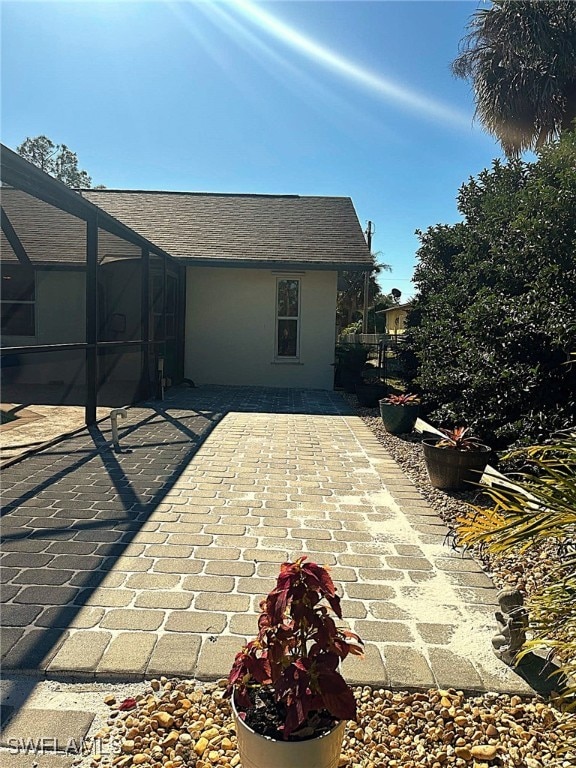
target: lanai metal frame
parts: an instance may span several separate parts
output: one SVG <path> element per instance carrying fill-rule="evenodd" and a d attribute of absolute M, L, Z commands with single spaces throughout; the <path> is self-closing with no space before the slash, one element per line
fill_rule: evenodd
<path fill-rule="evenodd" d="M 183 330 L 185 285 L 185 267 L 171 255 L 74 191 L 25 160 L 7 147 L 0 145 L 0 178 L 2 186 L 15 188 L 85 222 L 86 226 L 86 276 L 85 280 L 86 302 L 86 334 L 84 343 L 63 343 L 10 347 L 0 347 L 0 356 L 79 350 L 85 350 L 86 370 L 85 424 L 95 424 L 98 395 L 98 356 L 100 350 L 130 347 L 139 347 L 141 351 L 141 400 L 154 395 L 155 382 L 150 377 L 151 361 L 161 355 L 166 339 L 152 340 L 150 324 L 150 256 L 157 256 L 163 260 L 164 292 L 166 296 L 166 275 L 168 263 L 173 266 L 178 276 L 178 292 L 180 300 L 180 316 L 177 320 L 178 372 L 182 378 L 184 341 Z M 98 234 L 99 228 L 140 248 L 141 260 L 141 334 L 138 340 L 110 341 L 98 341 L 98 271 L 99 267 Z M 2 208 L 1 227 L 19 262 L 28 267 L 33 266 L 19 237 L 6 213 Z M 163 328 L 166 329 L 166 307 L 164 302 Z"/>

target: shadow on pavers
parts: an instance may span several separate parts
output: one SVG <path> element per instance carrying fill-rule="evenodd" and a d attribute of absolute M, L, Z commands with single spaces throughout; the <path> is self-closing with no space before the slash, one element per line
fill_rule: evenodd
<path fill-rule="evenodd" d="M 136 537 L 148 519 L 180 477 L 212 431 L 230 411 L 345 415 L 353 412 L 337 392 L 241 387 L 178 388 L 170 391 L 165 401 L 129 407 L 129 416 L 137 422 L 120 430 L 120 443 L 125 452 L 114 452 L 109 429 L 95 426 L 3 470 L 2 538 L 8 579 L 4 589 L 3 627 L 7 628 L 7 648 L 3 650 L 3 669 L 34 675 L 42 673 L 68 636 L 67 628 Z M 45 567 L 59 557 L 57 566 Z M 38 583 L 30 575 L 36 568 Z"/>

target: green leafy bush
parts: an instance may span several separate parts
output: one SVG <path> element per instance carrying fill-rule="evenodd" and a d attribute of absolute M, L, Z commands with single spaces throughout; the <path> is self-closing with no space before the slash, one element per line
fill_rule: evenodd
<path fill-rule="evenodd" d="M 542 149 L 536 162 L 498 162 L 462 186 L 457 201 L 464 220 L 454 225 L 439 225 L 422 232 L 415 277 L 418 293 L 408 319 L 403 356 L 412 384 L 426 395 L 427 416 L 440 423 L 471 425 L 477 435 L 497 449 L 541 441 L 556 430 L 570 425 L 576 418 L 576 370 L 569 357 L 576 347 L 576 133 L 568 133 L 558 142 Z"/>

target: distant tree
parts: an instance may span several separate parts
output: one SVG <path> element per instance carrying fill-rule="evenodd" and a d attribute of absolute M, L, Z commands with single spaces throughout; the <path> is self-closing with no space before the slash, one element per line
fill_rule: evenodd
<path fill-rule="evenodd" d="M 337 324 L 339 328 L 343 328 L 353 323 L 363 316 L 365 273 L 361 271 L 341 271 L 338 275 L 337 316 Z M 369 287 L 369 305 L 373 304 L 375 298 L 381 294 L 381 289 L 375 278 L 380 272 L 391 269 L 389 265 L 375 263 L 370 276 Z"/>
<path fill-rule="evenodd" d="M 369 332 L 380 333 L 386 333 L 386 317 L 383 313 L 383 311 L 395 305 L 395 300 L 392 293 L 387 294 L 381 293 L 374 297 L 373 306 L 369 309 L 368 318 L 368 324 Z"/>
<path fill-rule="evenodd" d="M 47 136 L 42 135 L 34 138 L 29 137 L 17 148 L 17 152 L 27 160 L 70 187 L 75 188 L 90 188 L 92 179 L 85 170 L 79 170 L 77 154 L 69 149 L 65 144 L 54 144 Z"/>
<path fill-rule="evenodd" d="M 472 81 L 478 118 L 487 131 L 496 137 L 508 157 L 516 157 L 525 150 L 538 148 L 569 128 L 576 117 L 576 3 L 568 0 L 493 0 L 491 7 L 476 10 L 468 27 L 469 32 L 461 43 L 461 51 L 452 66 L 455 76 Z"/>

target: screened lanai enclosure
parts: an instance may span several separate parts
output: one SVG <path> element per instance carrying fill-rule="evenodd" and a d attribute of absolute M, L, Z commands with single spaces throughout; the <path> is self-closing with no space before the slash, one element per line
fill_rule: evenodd
<path fill-rule="evenodd" d="M 1 393 L 2 403 L 65 405 L 84 405 L 86 424 L 96 421 L 96 406 L 118 407 L 157 396 L 162 382 L 179 383 L 183 378 L 184 267 L 157 246 L 3 146 L 1 160 Z"/>

